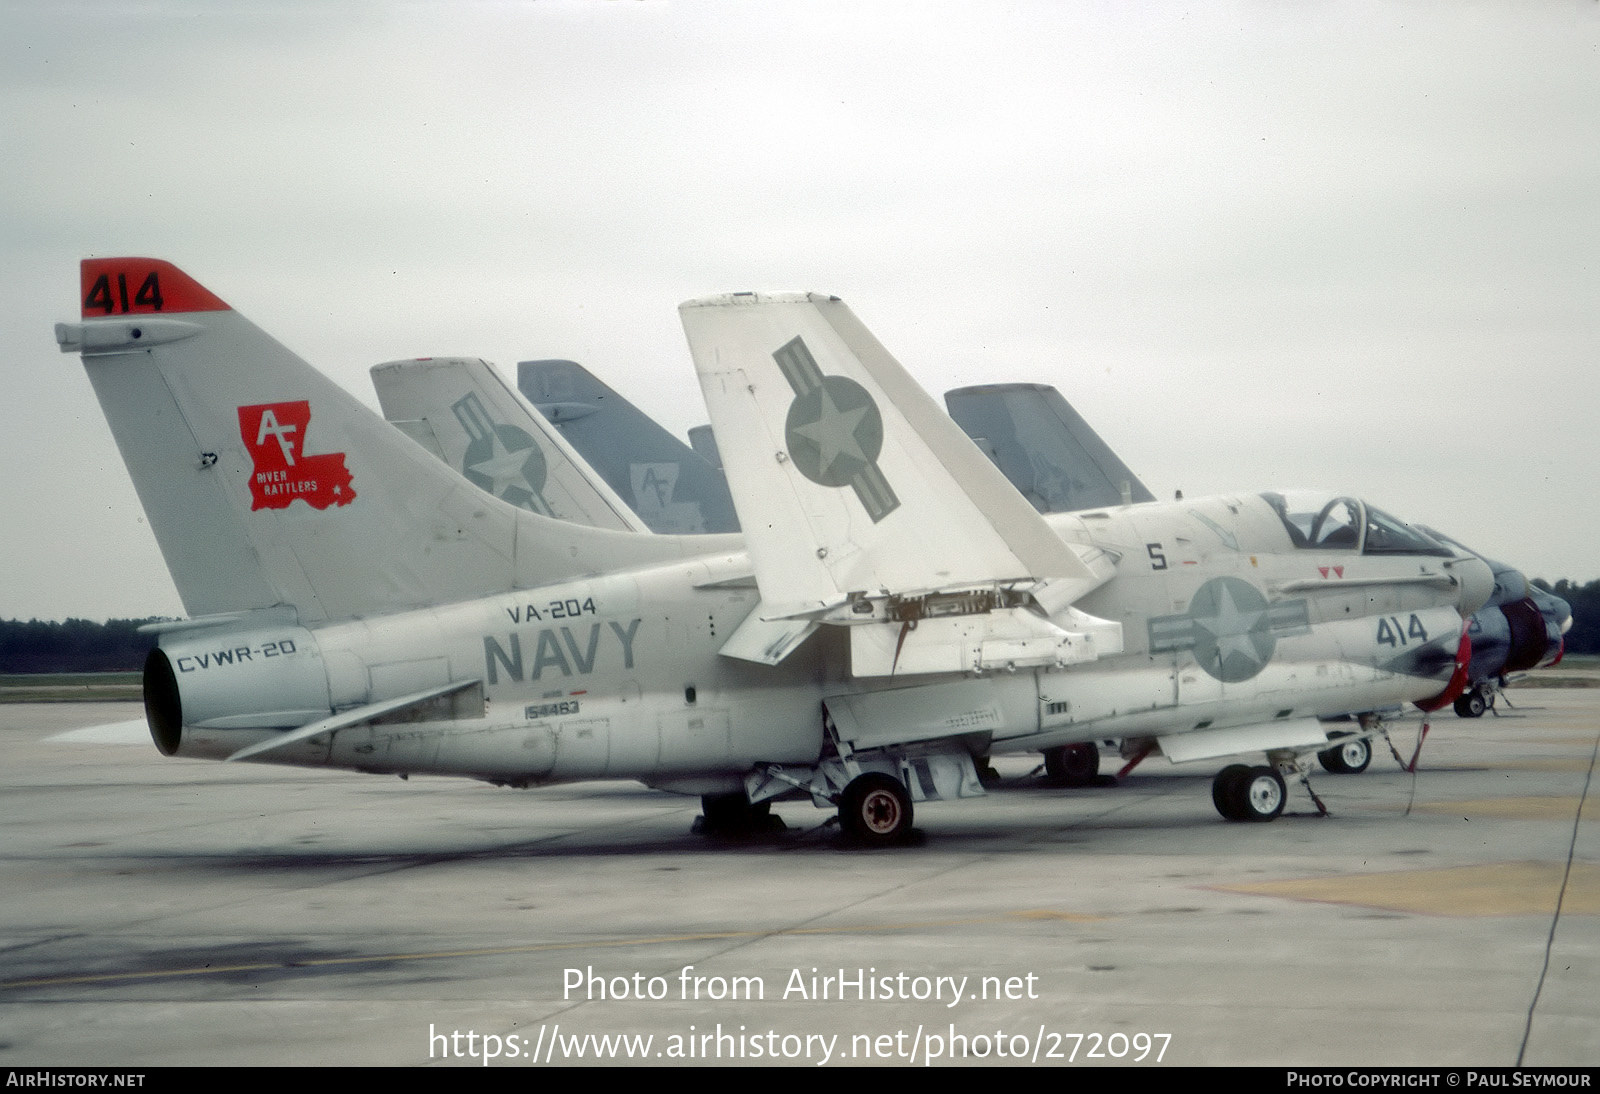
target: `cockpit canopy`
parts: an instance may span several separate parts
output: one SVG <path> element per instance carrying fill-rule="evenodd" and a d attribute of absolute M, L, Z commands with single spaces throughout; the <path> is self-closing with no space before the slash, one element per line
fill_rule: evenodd
<path fill-rule="evenodd" d="M 1267 492 L 1260 495 L 1275 509 L 1296 548 L 1325 551 L 1342 550 L 1371 555 L 1409 554 L 1454 557 L 1451 549 L 1422 530 L 1357 499 L 1315 491 L 1294 490 L 1281 492 Z"/>

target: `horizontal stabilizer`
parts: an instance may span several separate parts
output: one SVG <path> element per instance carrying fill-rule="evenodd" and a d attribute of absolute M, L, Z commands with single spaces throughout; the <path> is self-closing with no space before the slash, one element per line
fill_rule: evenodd
<path fill-rule="evenodd" d="M 759 604 L 718 652 L 725 656 L 768 665 L 776 665 L 785 659 L 822 625 L 814 620 L 780 618 L 774 619 L 764 618 L 765 605 Z"/>
<path fill-rule="evenodd" d="M 244 761 L 313 737 L 393 714 L 478 685 L 482 681 L 472 679 L 454 682 L 392 699 L 366 705 L 333 715 L 247 747 L 229 756 L 225 762 Z"/>

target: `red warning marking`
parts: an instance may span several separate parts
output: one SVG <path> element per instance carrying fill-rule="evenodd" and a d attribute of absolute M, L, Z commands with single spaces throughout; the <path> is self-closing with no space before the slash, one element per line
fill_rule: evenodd
<path fill-rule="evenodd" d="M 1341 565 L 1332 567 L 1317 567 L 1321 576 L 1326 580 L 1329 576 L 1331 571 L 1334 576 L 1338 578 L 1342 578 L 1344 569 Z"/>
<path fill-rule="evenodd" d="M 319 510 L 350 504 L 357 495 L 351 488 L 352 477 L 345 465 L 345 453 L 306 455 L 303 450 L 310 415 L 308 400 L 238 407 L 241 437 L 251 455 L 254 466 L 250 481 L 253 509 L 286 509 L 296 498 Z"/>
<path fill-rule="evenodd" d="M 173 313 L 230 310 L 228 305 L 169 262 L 146 258 L 84 259 L 80 265 L 80 299 L 84 319 L 111 315 Z"/>

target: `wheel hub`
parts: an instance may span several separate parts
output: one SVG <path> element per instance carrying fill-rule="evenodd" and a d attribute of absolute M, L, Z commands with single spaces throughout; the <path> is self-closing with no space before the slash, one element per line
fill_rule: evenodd
<path fill-rule="evenodd" d="M 873 790 L 862 802 L 862 817 L 868 829 L 877 834 L 884 834 L 894 831 L 900 820 L 900 807 L 895 795 L 884 789 Z"/>

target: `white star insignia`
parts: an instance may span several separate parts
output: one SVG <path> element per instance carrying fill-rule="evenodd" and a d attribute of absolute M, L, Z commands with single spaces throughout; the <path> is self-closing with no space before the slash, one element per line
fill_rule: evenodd
<path fill-rule="evenodd" d="M 832 400 L 826 385 L 820 389 L 821 410 L 817 421 L 796 427 L 794 432 L 816 443 L 820 451 L 820 474 L 831 475 L 833 465 L 842 455 L 863 464 L 871 463 L 870 459 L 860 446 L 855 435 L 856 428 L 869 411 L 869 406 L 862 406 L 850 411 L 841 411 Z"/>

